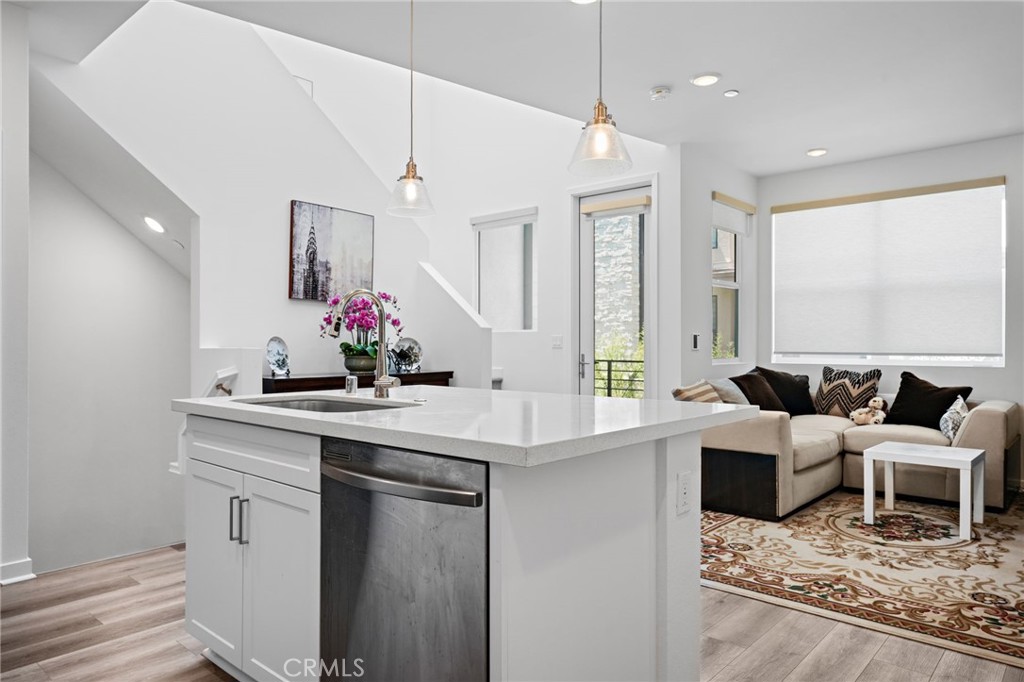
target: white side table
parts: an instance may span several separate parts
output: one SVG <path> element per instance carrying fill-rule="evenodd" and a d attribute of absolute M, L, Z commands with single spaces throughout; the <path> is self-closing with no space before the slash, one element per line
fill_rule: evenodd
<path fill-rule="evenodd" d="M 964 448 L 891 442 L 885 442 L 864 450 L 864 519 L 866 524 L 874 524 L 875 491 L 874 478 L 874 461 L 884 462 L 885 494 L 885 509 L 894 510 L 894 463 L 907 463 L 957 469 L 960 473 L 960 520 L 959 537 L 964 540 L 971 540 L 971 508 L 973 496 L 973 522 L 983 524 L 984 502 L 984 493 L 983 489 L 985 473 L 984 450 Z"/>

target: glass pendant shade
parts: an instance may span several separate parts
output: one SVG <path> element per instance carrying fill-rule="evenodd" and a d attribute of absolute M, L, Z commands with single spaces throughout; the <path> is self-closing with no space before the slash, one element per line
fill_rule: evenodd
<path fill-rule="evenodd" d="M 410 159 L 405 175 L 399 179 L 392 193 L 390 201 L 386 210 L 389 215 L 400 217 L 421 217 L 434 215 L 435 212 L 422 178 L 416 175 L 415 163 Z"/>
<path fill-rule="evenodd" d="M 569 172 L 575 175 L 594 177 L 615 175 L 629 170 L 632 166 L 632 160 L 614 124 L 610 122 L 600 122 L 590 121 L 584 128 L 568 168 Z"/>
<path fill-rule="evenodd" d="M 603 70 L 603 0 L 598 0 L 598 94 L 593 117 L 585 126 L 568 168 L 569 172 L 575 175 L 592 177 L 611 176 L 628 171 L 632 166 L 632 160 L 602 98 Z"/>

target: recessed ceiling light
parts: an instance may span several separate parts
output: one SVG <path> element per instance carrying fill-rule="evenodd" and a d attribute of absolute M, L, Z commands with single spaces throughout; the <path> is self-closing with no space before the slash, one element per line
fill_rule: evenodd
<path fill-rule="evenodd" d="M 824 148 L 813 148 L 806 151 L 807 156 L 814 157 L 820 157 L 826 155 L 828 152 L 828 150 Z"/>
<path fill-rule="evenodd" d="M 732 90 L 728 90 L 723 93 L 725 97 L 729 98 L 733 98 L 738 96 L 740 93 L 740 91 L 733 89 Z"/>
<path fill-rule="evenodd" d="M 719 81 L 721 77 L 721 74 L 713 72 L 708 72 L 693 76 L 690 80 L 691 83 L 699 87 L 705 87 L 713 85 Z"/>
<path fill-rule="evenodd" d="M 158 233 L 164 233 L 165 231 L 164 227 L 157 221 L 149 216 L 145 216 L 144 221 L 149 228 L 154 231 Z"/>
<path fill-rule="evenodd" d="M 662 101 L 668 98 L 672 91 L 669 86 L 654 86 L 649 92 L 651 101 Z"/>
<path fill-rule="evenodd" d="M 583 5 L 586 4 L 591 4 L 597 1 L 598 0 L 571 0 L 572 3 L 577 4 Z"/>

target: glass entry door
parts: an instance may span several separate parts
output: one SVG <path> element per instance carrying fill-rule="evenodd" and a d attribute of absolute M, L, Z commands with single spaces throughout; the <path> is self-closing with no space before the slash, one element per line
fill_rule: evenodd
<path fill-rule="evenodd" d="M 645 223 L 649 214 L 651 190 L 649 186 L 631 190 L 581 197 L 579 221 L 579 355 L 577 359 L 580 394 L 635 398 L 643 398 L 645 394 L 645 281 L 646 236 Z"/>

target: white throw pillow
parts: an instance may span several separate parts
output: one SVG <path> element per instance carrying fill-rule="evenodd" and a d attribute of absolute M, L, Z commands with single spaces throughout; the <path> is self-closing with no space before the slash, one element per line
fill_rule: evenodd
<path fill-rule="evenodd" d="M 723 402 L 733 404 L 750 405 L 749 401 L 736 384 L 732 381 L 728 379 L 722 380 L 706 380 L 714 388 L 721 398 Z"/>
<path fill-rule="evenodd" d="M 951 441 L 954 439 L 969 411 L 965 401 L 962 397 L 958 395 L 956 400 L 940 419 L 940 431 Z"/>

